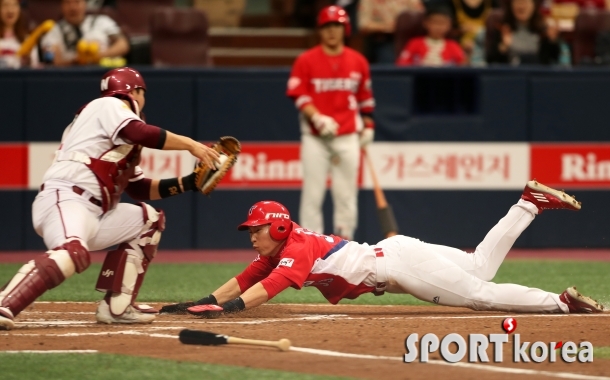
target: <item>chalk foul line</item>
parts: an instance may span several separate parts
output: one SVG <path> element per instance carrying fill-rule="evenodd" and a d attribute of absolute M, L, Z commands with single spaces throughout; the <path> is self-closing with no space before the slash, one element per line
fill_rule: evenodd
<path fill-rule="evenodd" d="M 451 363 L 439 360 L 430 360 L 427 364 L 447 366 L 486 371 L 524 375 L 546 376 L 551 377 L 571 379 L 600 380 L 610 380 L 610 377 L 586 375 L 566 372 L 556 372 L 504 367 L 461 362 L 455 363 Z M 290 351 L 300 352 L 318 355 L 349 358 L 364 359 L 402 361 L 402 358 L 397 357 L 381 356 L 361 354 L 344 353 L 335 351 L 296 347 L 291 347 Z"/>
<path fill-rule="evenodd" d="M 603 380 L 610 380 L 610 377 L 602 376 L 596 376 L 565 372 L 557 372 L 504 367 L 489 365 L 459 362 L 457 363 L 450 363 L 439 360 L 432 360 L 425 364 L 446 366 L 492 372 L 522 375 L 544 376 L 568 379 Z M 402 361 L 402 357 L 384 356 L 361 354 L 347 353 L 336 351 L 298 347 L 291 347 L 289 351 L 326 356 L 359 359 Z M 11 334 L 15 336 L 42 336 L 65 337 L 85 336 L 108 335 L 135 335 L 146 336 L 156 338 L 166 338 L 177 339 L 177 335 L 153 333 L 149 333 L 133 330 L 122 330 L 124 331 L 100 332 L 78 333 L 52 334 Z M 69 353 L 92 353 L 98 351 L 92 350 L 67 350 L 65 351 L 40 351 L 42 353 L 52 353 L 56 352 Z M 24 352 L 39 352 L 39 351 L 0 351 L 3 352 L 15 353 Z"/>

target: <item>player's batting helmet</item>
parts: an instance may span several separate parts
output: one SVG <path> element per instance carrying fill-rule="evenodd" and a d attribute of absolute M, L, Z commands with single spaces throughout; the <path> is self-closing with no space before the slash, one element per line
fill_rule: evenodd
<path fill-rule="evenodd" d="M 270 224 L 269 233 L 274 240 L 283 240 L 287 238 L 291 231 L 292 225 L 288 209 L 280 203 L 273 201 L 262 201 L 254 204 L 249 210 L 247 220 L 238 226 L 238 230 L 242 231 L 254 226 L 266 225 Z"/>
<path fill-rule="evenodd" d="M 143 77 L 137 70 L 127 67 L 117 68 L 109 71 L 101 78 L 101 92 L 102 96 L 110 96 L 118 94 L 128 94 L 132 90 L 139 88 L 146 90 L 146 86 Z"/>
<path fill-rule="evenodd" d="M 351 32 L 351 26 L 349 17 L 346 11 L 342 7 L 333 5 L 334 6 L 328 6 L 324 8 L 319 12 L 317 20 L 317 26 L 320 27 L 326 24 L 335 22 L 344 25 L 344 34 L 347 38 Z"/>

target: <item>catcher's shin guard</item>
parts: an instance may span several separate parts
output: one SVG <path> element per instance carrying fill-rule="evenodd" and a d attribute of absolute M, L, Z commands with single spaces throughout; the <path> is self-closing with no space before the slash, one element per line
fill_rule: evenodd
<path fill-rule="evenodd" d="M 105 299 L 113 316 L 119 316 L 123 314 L 129 305 L 134 304 L 149 264 L 155 256 L 162 232 L 165 228 L 165 217 L 163 211 L 157 210 L 146 204 L 141 203 L 144 217 L 144 225 L 142 233 L 135 239 L 127 243 L 123 243 L 115 250 L 108 252 L 96 284 L 96 290 L 106 292 Z"/>
<path fill-rule="evenodd" d="M 81 273 L 90 265 L 90 256 L 86 247 L 77 239 L 73 239 L 53 249 L 22 266 L 9 283 L 5 285 L 0 293 L 0 308 L 10 311 L 13 317 L 17 315 L 46 291 L 57 286 L 76 272 Z"/>

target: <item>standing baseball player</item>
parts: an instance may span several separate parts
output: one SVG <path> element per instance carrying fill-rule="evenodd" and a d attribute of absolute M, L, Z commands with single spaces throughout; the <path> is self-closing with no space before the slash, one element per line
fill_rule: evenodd
<path fill-rule="evenodd" d="M 604 307 L 595 301 L 578 293 L 574 286 L 559 294 L 513 284 L 498 284 L 491 282 L 503 260 L 517 238 L 543 209 L 561 209 L 580 210 L 580 203 L 563 192 L 552 189 L 534 181 L 529 181 L 521 198 L 486 236 L 473 253 L 469 253 L 450 247 L 425 243 L 415 238 L 399 235 L 384 240 L 375 245 L 361 244 L 332 235 L 321 235 L 303 228 L 291 221 L 288 209 L 276 202 L 266 201 L 255 204 L 249 211 L 247 220 L 239 226 L 238 230 L 249 230 L 252 246 L 260 254 L 243 272 L 230 280 L 210 295 L 198 301 L 164 306 L 161 313 L 189 313 L 200 316 L 211 317 L 252 308 L 266 302 L 290 286 L 299 289 L 306 286 L 315 286 L 332 305 L 344 298 L 353 299 L 364 293 L 380 295 L 384 292 L 410 294 L 421 300 L 447 306 L 466 307 L 471 309 L 516 312 L 572 313 L 595 313 L 605 311 Z"/>
<path fill-rule="evenodd" d="M 105 73 L 101 81 L 101 97 L 85 105 L 64 132 L 59 149 L 51 166 L 45 173 L 40 191 L 32 206 L 34 228 L 43 239 L 49 251 L 25 264 L 0 292 L 0 329 L 11 329 L 14 325 L 13 319 L 47 290 L 54 288 L 75 273 L 81 273 L 90 266 L 90 251 L 103 249 L 118 244 L 117 249 L 108 252 L 95 289 L 107 293 L 97 309 L 96 318 L 99 323 L 150 323 L 155 317 L 156 310 L 138 308 L 134 303 L 150 262 L 155 256 L 160 238 L 165 226 L 164 212 L 144 203 L 136 204 L 118 203 L 124 191 L 136 200 L 153 200 L 175 195 L 191 190 L 196 190 L 195 172 L 188 176 L 161 180 L 145 178 L 139 164 L 142 147 L 167 150 L 186 150 L 202 162 L 197 167 L 216 167 L 219 155 L 216 151 L 193 140 L 145 123 L 140 112 L 144 108 L 146 86 L 140 72 L 129 68 L 118 68 Z"/>
<path fill-rule="evenodd" d="M 328 6 L 319 13 L 317 22 L 321 43 L 298 57 L 294 64 L 287 86 L 287 95 L 293 99 L 298 109 L 302 135 L 301 158 L 303 169 L 303 186 L 300 204 L 300 221 L 304 228 L 320 233 L 324 231 L 322 208 L 329 171 L 332 179 L 331 190 L 334 209 L 334 234 L 352 240 L 357 224 L 357 177 L 360 160 L 360 148 L 370 143 L 374 137 L 374 125 L 372 114 L 375 105 L 371 89 L 371 82 L 368 62 L 361 54 L 344 45 L 344 37 L 349 36 L 351 27 L 348 15 L 342 7 Z"/>

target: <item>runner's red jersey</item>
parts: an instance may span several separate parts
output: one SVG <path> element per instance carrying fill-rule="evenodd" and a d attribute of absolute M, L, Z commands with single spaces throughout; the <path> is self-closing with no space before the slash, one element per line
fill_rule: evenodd
<path fill-rule="evenodd" d="M 294 63 L 287 87 L 287 95 L 294 100 L 296 105 L 299 110 L 311 103 L 323 114 L 331 117 L 339 124 L 338 135 L 348 134 L 360 131 L 363 127 L 360 113 L 372 113 L 375 105 L 372 91 L 369 64 L 361 54 L 350 48 L 344 47 L 342 53 L 336 56 L 330 56 L 325 53 L 320 45 L 301 54 Z M 313 134 L 318 134 L 314 127 L 301 118 L 302 128 L 309 128 Z"/>
<path fill-rule="evenodd" d="M 268 294 L 270 299 L 288 286 L 299 289 L 305 286 L 315 286 L 330 303 L 335 304 L 344 298 L 353 299 L 364 293 L 375 291 L 376 266 L 375 255 L 372 247 L 368 245 L 346 240 L 334 235 L 322 235 L 302 228 L 297 224 L 293 222 L 293 229 L 283 249 L 273 257 L 258 256 L 243 272 L 236 277 L 242 293 L 258 282 L 262 283 Z M 272 284 L 287 284 L 279 289 Z"/>

